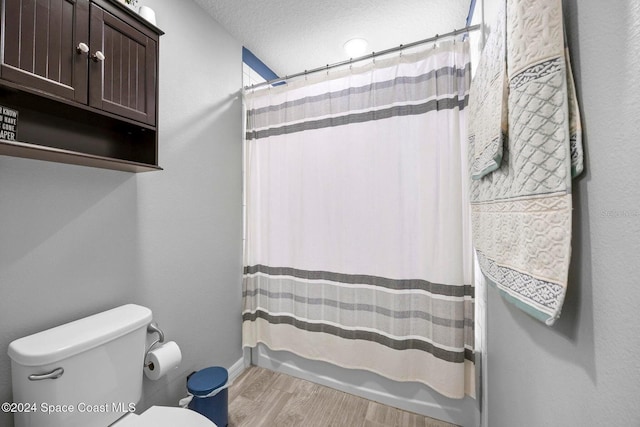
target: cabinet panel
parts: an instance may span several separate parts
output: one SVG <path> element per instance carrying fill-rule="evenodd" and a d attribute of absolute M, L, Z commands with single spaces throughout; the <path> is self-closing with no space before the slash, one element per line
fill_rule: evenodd
<path fill-rule="evenodd" d="M 76 48 L 80 42 L 88 43 L 89 0 L 4 0 L 4 7 L 2 36 L 4 48 L 3 61 L 0 65 L 0 75 L 3 79 L 24 85 L 40 91 L 83 103 L 87 103 L 87 55 L 77 53 Z"/>
<path fill-rule="evenodd" d="M 92 53 L 99 49 L 106 58 L 102 61 L 90 61 L 90 75 L 89 104 L 94 107 L 153 125 L 156 123 L 156 89 L 157 45 L 156 41 L 99 7 L 91 4 L 91 43 Z"/>

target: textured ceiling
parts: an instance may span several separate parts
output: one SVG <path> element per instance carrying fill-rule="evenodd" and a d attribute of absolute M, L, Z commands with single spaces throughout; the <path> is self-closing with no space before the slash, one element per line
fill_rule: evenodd
<path fill-rule="evenodd" d="M 365 38 L 369 43 L 368 51 L 378 51 L 430 37 L 438 33 L 442 33 L 464 27 L 471 0 L 322 0 L 318 1 L 300 0 L 194 0 L 230 33 L 280 76 L 288 75 L 347 59 L 342 46 L 347 40 L 357 37 Z"/>

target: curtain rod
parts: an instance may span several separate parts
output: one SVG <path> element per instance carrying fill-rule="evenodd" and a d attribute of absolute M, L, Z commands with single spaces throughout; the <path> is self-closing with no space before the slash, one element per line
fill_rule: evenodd
<path fill-rule="evenodd" d="M 481 28 L 481 24 L 475 24 L 477 25 L 468 26 L 459 30 L 457 29 L 447 33 L 441 34 L 436 34 L 435 36 L 422 40 L 399 46 L 376 52 L 359 57 L 330 64 L 320 67 L 290 75 L 288 75 L 248 86 L 245 86 L 245 89 L 253 89 L 267 85 L 271 85 L 275 83 L 283 82 L 290 79 L 338 67 L 373 58 L 379 56 L 414 47 L 420 45 L 436 41 L 442 38 L 452 37 L 469 32 L 478 30 Z"/>

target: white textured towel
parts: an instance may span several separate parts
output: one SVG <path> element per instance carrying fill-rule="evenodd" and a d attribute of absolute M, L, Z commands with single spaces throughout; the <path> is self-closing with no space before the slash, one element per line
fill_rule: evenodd
<path fill-rule="evenodd" d="M 535 317 L 551 325 L 559 316 L 566 291 L 571 248 L 571 178 L 582 171 L 582 148 L 578 107 L 564 40 L 561 0 L 507 0 L 505 14 L 508 95 L 507 114 L 507 137 L 501 162 L 495 170 L 488 172 L 471 181 L 472 222 L 474 243 L 483 273 L 505 298 Z M 498 95 L 484 94 L 485 87 L 473 82 L 469 100 Z M 477 120 L 470 122 L 470 135 L 479 134 L 486 123 Z M 478 156 L 477 141 L 470 139 L 470 157 L 472 164 Z M 492 86 L 490 90 L 503 90 Z"/>

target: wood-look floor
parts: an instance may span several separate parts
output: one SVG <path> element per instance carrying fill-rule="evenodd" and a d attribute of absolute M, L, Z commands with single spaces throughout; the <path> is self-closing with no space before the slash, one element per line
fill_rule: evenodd
<path fill-rule="evenodd" d="M 455 427 L 454 425 L 384 405 L 307 381 L 261 368 L 252 366 L 240 375 L 229 388 L 229 427 L 395 427 Z"/>

